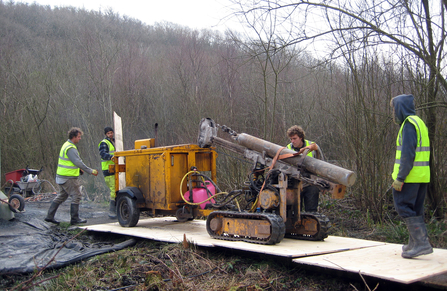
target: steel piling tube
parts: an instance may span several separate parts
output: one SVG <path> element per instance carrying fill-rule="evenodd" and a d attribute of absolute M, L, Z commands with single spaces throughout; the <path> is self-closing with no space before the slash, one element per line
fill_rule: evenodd
<path fill-rule="evenodd" d="M 315 174 L 334 182 L 347 186 L 351 186 L 355 183 L 356 175 L 354 172 L 321 160 L 316 159 L 308 156 L 300 155 L 284 159 L 282 161 L 295 166 L 301 166 L 311 173 Z M 264 152 L 271 157 L 274 157 L 278 151 L 283 147 L 281 146 L 247 134 L 243 133 L 237 135 L 235 139 L 238 144 L 252 150 L 262 153 Z M 297 153 L 295 151 L 284 148 L 280 151 L 280 155 Z"/>

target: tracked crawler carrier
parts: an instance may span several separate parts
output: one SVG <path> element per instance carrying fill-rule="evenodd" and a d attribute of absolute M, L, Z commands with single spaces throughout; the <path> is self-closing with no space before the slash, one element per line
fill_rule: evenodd
<path fill-rule="evenodd" d="M 323 214 L 300 212 L 300 195 L 304 183 L 315 185 L 325 191 L 331 192 L 334 198 L 343 198 L 347 186 L 351 186 L 355 181 L 355 174 L 348 170 L 305 155 L 298 155 L 293 151 L 244 133 L 239 134 L 227 127 L 218 125 L 211 119 L 205 118 L 200 121 L 198 145 L 193 144 L 155 147 L 153 139 L 135 141 L 135 149 L 125 151 L 115 152 L 114 163 L 108 171 L 114 171 L 117 191 L 117 214 L 120 225 L 124 227 L 132 227 L 138 223 L 140 211 L 146 211 L 150 216 L 174 215 L 180 223 L 199 217 L 207 217 L 206 226 L 208 232 L 213 238 L 262 244 L 277 244 L 285 237 L 309 240 L 322 240 L 327 237 L 327 231 L 330 226 L 329 220 Z M 216 183 L 216 147 L 222 147 L 241 155 L 253 163 L 252 170 L 248 180 L 243 188 L 226 193 L 221 191 Z M 218 128 L 230 135 L 232 142 L 217 136 Z M 238 203 L 241 197 L 245 197 L 245 206 Z M 121 173 L 125 173 L 125 182 L 120 180 Z M 121 157 L 125 162 L 118 162 Z"/>
<path fill-rule="evenodd" d="M 300 194 L 304 183 L 318 186 L 322 190 L 332 193 L 333 198 L 343 198 L 347 186 L 353 185 L 356 177 L 354 172 L 305 155 L 298 155 L 293 151 L 258 138 L 243 133 L 239 134 L 225 126 L 218 126 L 212 119 L 206 118 L 201 120 L 198 142 L 199 146 L 205 148 L 213 145 L 223 147 L 241 155 L 253 162 L 253 166 L 246 197 L 251 197 L 251 207 L 246 211 L 214 211 L 207 217 L 207 231 L 214 238 L 229 240 L 237 240 L 263 244 L 274 244 L 279 242 L 285 237 L 308 240 L 322 240 L 327 237 L 327 231 L 331 225 L 329 219 L 322 214 L 301 212 L 300 201 Z M 217 136 L 218 127 L 229 134 L 234 142 L 228 141 Z"/>

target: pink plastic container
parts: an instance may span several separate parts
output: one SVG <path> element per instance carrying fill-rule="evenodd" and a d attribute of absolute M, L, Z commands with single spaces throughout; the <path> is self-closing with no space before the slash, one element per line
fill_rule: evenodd
<path fill-rule="evenodd" d="M 193 188 L 192 193 L 193 191 L 193 203 L 198 203 L 203 201 L 209 198 L 208 194 L 206 189 L 202 188 Z M 214 186 L 211 182 L 207 181 L 205 183 L 208 189 L 211 193 L 213 196 L 215 193 L 215 188 Z M 215 199 L 211 199 L 211 200 L 204 202 L 199 205 L 201 209 L 205 208 L 207 204 L 214 203 L 215 203 Z M 184 196 L 186 200 L 190 201 L 189 196 L 190 196 L 190 192 L 188 191 L 184 193 Z"/>

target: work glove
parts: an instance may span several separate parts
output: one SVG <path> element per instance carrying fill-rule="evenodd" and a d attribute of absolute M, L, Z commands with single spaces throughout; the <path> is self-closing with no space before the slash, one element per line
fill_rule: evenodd
<path fill-rule="evenodd" d="M 94 169 L 92 171 L 92 175 L 97 176 L 98 175 L 98 171 Z"/>
<path fill-rule="evenodd" d="M 392 186 L 395 190 L 400 192 L 402 189 L 404 182 L 398 181 L 397 179 L 393 182 Z"/>

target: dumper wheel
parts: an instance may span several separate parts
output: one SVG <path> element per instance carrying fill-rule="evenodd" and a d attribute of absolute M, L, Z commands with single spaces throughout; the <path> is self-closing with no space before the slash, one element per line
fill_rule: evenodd
<path fill-rule="evenodd" d="M 23 197 L 19 194 L 14 194 L 10 196 L 9 201 L 9 207 L 12 212 L 14 212 L 23 211 L 25 207 L 25 201 Z"/>
<path fill-rule="evenodd" d="M 138 222 L 140 214 L 140 210 L 137 206 L 136 199 L 132 199 L 130 196 L 126 195 L 122 195 L 118 197 L 116 208 L 117 206 L 117 217 L 119 222 L 122 227 L 134 227 Z"/>
<path fill-rule="evenodd" d="M 190 212 L 184 207 L 180 208 L 176 211 L 176 217 L 179 222 L 185 222 L 189 220 L 193 220 L 193 218 Z"/>

